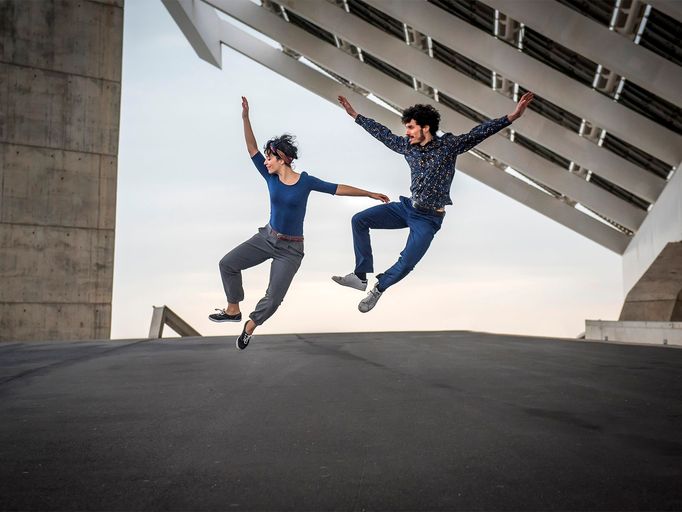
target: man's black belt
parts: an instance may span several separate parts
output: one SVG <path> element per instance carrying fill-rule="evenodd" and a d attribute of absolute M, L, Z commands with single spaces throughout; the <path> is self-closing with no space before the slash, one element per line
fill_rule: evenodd
<path fill-rule="evenodd" d="M 413 200 L 412 199 L 411 203 L 414 209 L 419 212 L 434 215 L 441 216 L 445 216 L 445 211 L 441 209 L 437 209 L 432 207 L 423 205 Z"/>

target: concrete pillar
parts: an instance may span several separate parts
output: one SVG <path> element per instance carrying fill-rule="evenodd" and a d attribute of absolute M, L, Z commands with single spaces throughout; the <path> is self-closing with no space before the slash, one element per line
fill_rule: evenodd
<path fill-rule="evenodd" d="M 680 162 L 657 201 L 653 205 L 641 226 L 630 242 L 623 254 L 623 275 L 624 295 L 628 295 L 630 291 L 652 265 L 669 243 L 682 241 L 682 162 Z"/>
<path fill-rule="evenodd" d="M 66 340 L 108 338 L 110 334 L 115 222 L 116 181 L 119 130 L 123 21 L 123 0 L 0 0 L 0 340 Z"/>
<path fill-rule="evenodd" d="M 619 320 L 622 321 L 647 321 L 670 322 L 682 322 L 682 242 L 672 242 L 667 244 L 649 268 L 630 291 L 627 296 Z"/>

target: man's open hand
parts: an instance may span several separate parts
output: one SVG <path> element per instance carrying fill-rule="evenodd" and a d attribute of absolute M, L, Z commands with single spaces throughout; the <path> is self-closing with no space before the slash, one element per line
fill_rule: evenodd
<path fill-rule="evenodd" d="M 358 115 L 346 97 L 342 96 L 338 96 L 338 100 L 341 105 L 349 115 L 355 119 Z"/>
<path fill-rule="evenodd" d="M 512 122 L 522 116 L 529 104 L 533 101 L 534 97 L 534 93 L 528 90 L 521 98 L 518 103 L 514 112 L 508 115 L 509 120 Z"/>

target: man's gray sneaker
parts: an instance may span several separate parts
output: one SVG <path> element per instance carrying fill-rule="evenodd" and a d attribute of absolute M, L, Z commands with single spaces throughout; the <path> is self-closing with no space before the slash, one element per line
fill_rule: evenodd
<path fill-rule="evenodd" d="M 362 280 L 354 273 L 350 273 L 345 276 L 332 276 L 332 280 L 340 285 L 350 287 L 361 291 L 365 291 L 367 287 L 367 280 Z"/>
<path fill-rule="evenodd" d="M 378 283 L 376 283 L 372 289 L 365 298 L 360 301 L 358 308 L 360 312 L 365 313 L 371 310 L 376 304 L 381 296 L 383 292 L 378 290 Z"/>

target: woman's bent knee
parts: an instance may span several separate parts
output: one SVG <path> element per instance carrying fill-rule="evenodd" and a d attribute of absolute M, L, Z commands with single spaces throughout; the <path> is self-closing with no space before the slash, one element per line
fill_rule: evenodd
<path fill-rule="evenodd" d="M 224 272 L 228 274 L 235 274 L 239 272 L 239 269 L 234 268 L 234 265 L 232 265 L 230 259 L 226 257 L 225 257 L 220 260 L 219 264 L 219 268 L 221 272 Z"/>

